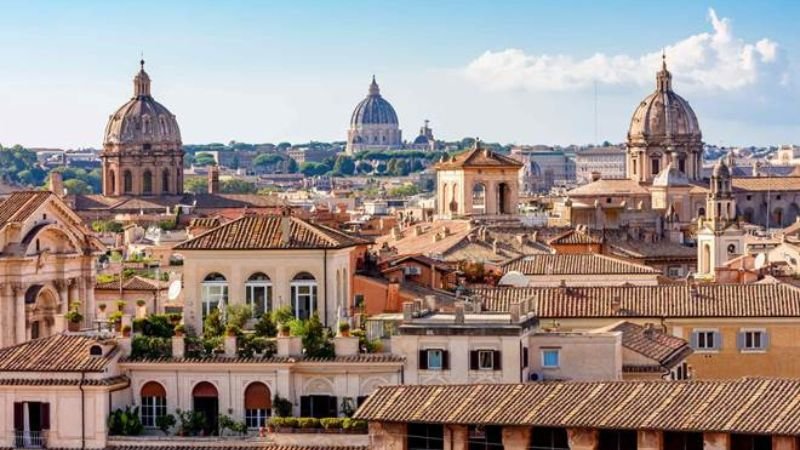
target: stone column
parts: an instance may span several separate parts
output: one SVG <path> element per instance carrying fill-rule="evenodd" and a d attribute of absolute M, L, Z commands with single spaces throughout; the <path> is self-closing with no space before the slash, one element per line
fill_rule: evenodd
<path fill-rule="evenodd" d="M 502 439 L 504 450 L 527 450 L 530 442 L 531 428 L 527 427 L 505 426 L 502 430 Z"/>
<path fill-rule="evenodd" d="M 96 278 L 93 276 L 83 277 L 83 288 L 84 292 L 82 301 L 82 305 L 84 309 L 83 313 L 86 318 L 87 325 L 92 326 L 91 322 L 95 319 L 96 315 L 95 293 L 94 288 Z"/>
<path fill-rule="evenodd" d="M 25 286 L 21 283 L 13 283 L 13 294 L 15 313 L 14 312 L 15 324 L 15 340 L 17 344 L 25 342 L 27 339 L 27 333 L 26 314 L 24 294 L 25 292 Z"/>
<path fill-rule="evenodd" d="M 663 446 L 663 440 L 661 431 L 651 431 L 640 430 L 638 433 L 637 446 L 638 450 L 662 450 Z"/>
<path fill-rule="evenodd" d="M 798 438 L 791 436 L 772 436 L 772 450 L 798 450 Z"/>
<path fill-rule="evenodd" d="M 11 283 L 4 283 L 0 292 L 0 315 L 0 334 L 0 344 L 4 347 L 10 346 L 15 343 L 14 324 L 15 313 L 14 309 L 15 305 L 14 301 L 15 301 L 14 291 Z"/>
<path fill-rule="evenodd" d="M 464 425 L 446 425 L 444 435 L 444 448 L 451 450 L 468 450 L 469 446 L 469 438 L 468 427 Z M 446 444 L 449 437 L 451 441 L 450 446 Z"/>
<path fill-rule="evenodd" d="M 728 450 L 730 447 L 730 435 L 726 433 L 705 432 L 703 435 L 703 445 L 704 450 Z"/>
<path fill-rule="evenodd" d="M 599 440 L 598 431 L 595 429 L 575 428 L 567 429 L 569 447 L 572 450 L 595 450 L 598 448 Z"/>

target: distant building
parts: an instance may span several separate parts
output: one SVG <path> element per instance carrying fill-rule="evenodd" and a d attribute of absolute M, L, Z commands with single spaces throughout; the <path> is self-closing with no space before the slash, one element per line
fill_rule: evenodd
<path fill-rule="evenodd" d="M 347 136 L 346 153 L 353 154 L 364 149 L 393 149 L 402 147 L 402 137 L 397 115 L 391 104 L 381 96 L 378 84 L 373 76 L 367 97 L 357 104 L 352 114 Z"/>
<path fill-rule="evenodd" d="M 409 147 L 413 149 L 422 150 L 436 150 L 436 142 L 432 130 L 429 126 L 429 121 L 425 119 L 424 124 L 420 129 L 420 133 Z"/>
<path fill-rule="evenodd" d="M 576 169 L 574 155 L 570 152 L 556 149 L 536 147 L 532 148 L 518 147 L 511 150 L 511 157 L 521 162 L 523 167 L 519 174 L 520 191 L 525 193 L 544 192 L 555 186 L 567 186 L 574 185 Z"/>
<path fill-rule="evenodd" d="M 610 146 L 608 147 L 593 147 L 584 149 L 577 152 L 575 160 L 576 172 L 576 182 L 579 184 L 584 184 L 595 180 L 599 178 L 608 179 L 620 179 L 625 178 L 626 174 L 625 169 L 626 154 L 624 148 L 616 146 Z"/>

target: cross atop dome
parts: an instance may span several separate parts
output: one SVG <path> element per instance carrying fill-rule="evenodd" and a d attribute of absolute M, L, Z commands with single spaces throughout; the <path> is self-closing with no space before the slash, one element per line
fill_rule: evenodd
<path fill-rule="evenodd" d="M 376 81 L 375 75 L 373 73 L 372 80 L 372 81 L 369 88 L 369 95 L 371 96 L 375 96 L 380 95 L 380 89 Z"/>
<path fill-rule="evenodd" d="M 140 61 L 140 70 L 137 74 L 134 79 L 134 98 L 144 97 L 148 97 L 151 95 L 150 88 L 150 84 L 151 82 L 148 74 L 145 72 L 144 67 L 145 62 L 143 58 Z"/>

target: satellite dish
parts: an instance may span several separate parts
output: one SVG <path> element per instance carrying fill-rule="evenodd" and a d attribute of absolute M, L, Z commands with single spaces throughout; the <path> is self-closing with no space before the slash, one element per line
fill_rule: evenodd
<path fill-rule="evenodd" d="M 182 288 L 182 284 L 180 280 L 174 280 L 170 285 L 168 291 L 168 299 L 171 300 L 176 300 L 180 293 Z"/>
<path fill-rule="evenodd" d="M 518 271 L 510 271 L 504 275 L 498 282 L 498 285 L 503 286 L 523 287 L 527 287 L 529 283 L 529 279 L 525 275 Z"/>
<path fill-rule="evenodd" d="M 767 263 L 767 255 L 764 253 L 760 253 L 755 257 L 754 267 L 757 271 L 758 270 L 764 267 Z"/>

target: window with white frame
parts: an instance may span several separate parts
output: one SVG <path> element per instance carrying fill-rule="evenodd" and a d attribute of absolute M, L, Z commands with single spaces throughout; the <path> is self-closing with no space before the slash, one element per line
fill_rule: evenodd
<path fill-rule="evenodd" d="M 206 276 L 201 286 L 202 306 L 202 315 L 204 319 L 212 310 L 219 307 L 220 303 L 227 304 L 228 298 L 228 285 L 226 279 L 222 274 L 214 272 Z"/>
<path fill-rule="evenodd" d="M 272 310 L 272 284 L 270 279 L 266 274 L 258 272 L 250 276 L 245 284 L 245 297 L 246 304 L 252 308 L 254 317 L 258 317 Z"/>
<path fill-rule="evenodd" d="M 673 278 L 677 277 L 681 277 L 683 275 L 683 271 L 681 266 L 669 266 L 668 269 L 667 274 L 668 276 Z"/>
<path fill-rule="evenodd" d="M 490 350 L 478 350 L 478 370 L 494 370 L 494 351 Z"/>
<path fill-rule="evenodd" d="M 269 389 L 264 383 L 258 382 L 253 382 L 245 389 L 245 420 L 246 424 L 249 429 L 255 429 L 266 426 L 266 423 L 271 413 L 271 394 Z"/>
<path fill-rule="evenodd" d="M 296 275 L 290 284 L 291 292 L 292 308 L 293 314 L 297 319 L 306 320 L 310 318 L 316 310 L 317 287 L 317 283 L 313 275 L 303 272 Z"/>
<path fill-rule="evenodd" d="M 765 330 L 754 329 L 752 330 L 743 330 L 739 333 L 738 338 L 739 349 L 743 351 L 762 351 L 766 349 L 767 345 L 767 335 Z"/>
<path fill-rule="evenodd" d="M 551 348 L 549 349 L 541 349 L 542 361 L 542 368 L 558 368 L 560 365 L 560 350 Z"/>
<path fill-rule="evenodd" d="M 156 382 L 147 382 L 140 391 L 141 399 L 140 417 L 143 426 L 150 428 L 157 428 L 157 417 L 167 415 L 166 392 L 163 386 Z"/>

